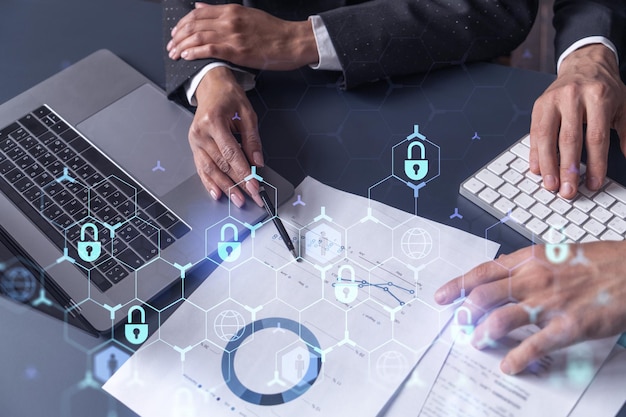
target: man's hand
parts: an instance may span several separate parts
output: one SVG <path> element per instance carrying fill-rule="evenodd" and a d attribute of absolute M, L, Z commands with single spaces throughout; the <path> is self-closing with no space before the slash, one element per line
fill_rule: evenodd
<path fill-rule="evenodd" d="M 228 61 L 234 64 L 255 69 L 290 70 L 318 62 L 317 46 L 310 21 L 296 22 L 281 20 L 263 11 L 234 4 L 224 5 L 208 5 L 204 3 L 196 3 L 196 8 L 181 19 L 172 31 L 172 39 L 167 46 L 170 58 L 192 60 L 203 58 L 214 58 Z"/>
<path fill-rule="evenodd" d="M 518 374 L 534 361 L 550 352 L 583 340 L 606 337 L 618 334 L 626 329 L 626 242 L 596 242 L 578 245 L 570 245 L 567 261 L 555 265 L 545 257 L 545 246 L 541 245 L 524 248 L 509 255 L 504 255 L 493 261 L 482 264 L 465 274 L 450 281 L 437 290 L 435 298 L 439 304 L 448 304 L 459 297 L 463 288 L 468 295 L 463 305 L 470 309 L 474 323 L 487 314 L 486 319 L 476 327 L 473 337 L 473 345 L 485 340 L 497 340 L 518 327 L 532 323 L 540 326 L 541 330 L 526 339 L 506 355 L 501 364 L 502 371 L 508 374 Z"/>
<path fill-rule="evenodd" d="M 580 48 L 567 57 L 561 64 L 558 77 L 537 100 L 533 108 L 530 132 L 531 145 L 530 154 L 530 168 L 533 173 L 542 175 L 545 188 L 552 191 L 558 191 L 563 198 L 573 198 L 577 191 L 581 153 L 583 144 L 583 123 L 587 124 L 586 136 L 587 160 L 587 175 L 586 186 L 592 190 L 597 190 L 603 183 L 606 174 L 610 132 L 611 127 L 617 130 L 621 143 L 622 152 L 626 153 L 626 87 L 621 80 L 615 56 L 608 48 L 600 44 L 594 44 Z"/>
<path fill-rule="evenodd" d="M 198 173 L 204 185 L 214 199 L 218 200 L 223 192 L 230 196 L 231 201 L 239 207 L 243 206 L 245 200 L 242 192 L 232 183 L 238 183 L 251 173 L 250 162 L 257 166 L 264 165 L 257 125 L 257 117 L 243 90 L 236 81 L 230 69 L 226 67 L 219 67 L 211 70 L 204 76 L 196 91 L 198 106 L 189 133 L 189 140 Z M 258 184 L 255 179 L 245 183 L 245 189 L 258 205 L 263 206 L 258 193 Z M 234 136 L 232 132 L 239 132 L 241 136 L 241 147 Z"/>

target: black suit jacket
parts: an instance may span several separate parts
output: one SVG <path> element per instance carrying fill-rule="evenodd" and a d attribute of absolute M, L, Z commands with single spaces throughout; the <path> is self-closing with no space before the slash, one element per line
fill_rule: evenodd
<path fill-rule="evenodd" d="M 537 9 L 537 0 L 458 0 L 454 2 L 444 2 L 428 0 L 371 0 L 367 1 L 333 0 L 308 1 L 304 0 L 267 0 L 255 2 L 249 0 L 246 5 L 262 8 L 273 14 L 286 19 L 305 19 L 312 14 L 319 14 L 325 23 L 343 69 L 343 86 L 349 88 L 377 78 L 422 72 L 441 67 L 466 62 L 491 59 L 508 53 L 524 40 L 534 21 Z M 170 97 L 180 97 L 182 85 L 205 65 L 213 60 L 180 61 L 173 62 L 164 54 L 166 62 L 166 88 Z M 166 43 L 170 38 L 169 32 L 179 19 L 193 8 L 193 0 L 162 0 L 164 14 L 164 36 Z M 202 0 L 208 3 L 236 3 L 232 1 Z"/>
<path fill-rule="evenodd" d="M 622 80 L 626 80 L 626 0 L 555 0 L 554 9 L 554 25 L 556 30 L 555 45 L 555 54 L 557 58 L 570 46 L 575 42 L 583 38 L 591 36 L 603 36 L 613 42 L 617 49 L 619 57 Z"/>

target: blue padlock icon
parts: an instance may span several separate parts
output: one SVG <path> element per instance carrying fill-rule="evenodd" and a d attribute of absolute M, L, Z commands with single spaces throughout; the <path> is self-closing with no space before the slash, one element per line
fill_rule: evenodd
<path fill-rule="evenodd" d="M 222 226 L 221 230 L 220 235 L 221 242 L 218 242 L 218 254 L 220 258 L 224 261 L 228 262 L 232 262 L 238 259 L 240 255 L 241 251 L 241 242 L 238 241 L 238 231 L 235 225 L 231 223 L 227 223 Z M 230 242 L 226 242 L 225 233 L 227 229 L 231 229 L 232 231 L 234 241 Z"/>
<path fill-rule="evenodd" d="M 405 173 L 409 179 L 416 181 L 423 179 L 427 175 L 429 167 L 428 162 L 425 158 L 425 149 L 424 145 L 421 141 L 417 140 L 411 143 L 408 147 L 407 152 L 407 158 L 405 161 Z M 419 159 L 414 159 L 414 147 L 418 147 L 420 152 Z"/>
<path fill-rule="evenodd" d="M 80 235 L 80 242 L 77 242 L 77 246 L 78 254 L 81 259 L 86 262 L 94 262 L 101 254 L 101 242 L 98 241 L 98 230 L 96 226 L 92 223 L 89 222 L 84 224 L 81 228 Z M 92 231 L 93 237 L 93 241 L 86 241 L 86 231 L 89 227 Z"/>
<path fill-rule="evenodd" d="M 343 265 L 339 268 L 338 273 L 337 280 L 334 284 L 335 290 L 335 296 L 337 300 L 343 303 L 347 304 L 355 301 L 358 295 L 358 291 L 359 285 L 356 281 L 355 273 L 354 268 L 350 265 Z M 343 280 L 346 270 L 350 272 L 349 274 L 350 278 L 350 283 Z"/>
<path fill-rule="evenodd" d="M 128 322 L 125 326 L 125 336 L 128 342 L 134 344 L 140 344 L 146 341 L 148 334 L 148 324 L 145 323 L 145 311 L 142 307 L 137 305 L 132 307 L 128 311 Z M 140 323 L 133 323 L 133 319 L 132 314 L 136 311 L 140 311 Z"/>
<path fill-rule="evenodd" d="M 472 339 L 474 330 L 474 326 L 472 323 L 472 315 L 470 310 L 466 306 L 461 306 L 455 310 L 454 315 L 453 322 L 451 325 L 451 334 L 453 341 L 457 342 L 461 344 L 469 344 Z M 464 312 L 466 317 L 466 324 L 459 324 L 459 316 L 460 312 Z"/>

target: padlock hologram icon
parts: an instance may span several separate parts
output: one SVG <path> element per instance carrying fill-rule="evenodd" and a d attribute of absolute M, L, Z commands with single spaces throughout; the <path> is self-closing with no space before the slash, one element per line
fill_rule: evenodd
<path fill-rule="evenodd" d="M 425 159 L 425 149 L 424 145 L 421 141 L 418 140 L 411 142 L 407 149 L 407 158 L 405 161 L 405 173 L 408 178 L 415 181 L 418 181 L 424 178 L 428 173 L 429 166 L 428 165 L 428 160 Z M 418 159 L 415 158 L 415 147 L 418 147 L 420 155 Z"/>
<path fill-rule="evenodd" d="M 238 230 L 234 224 L 231 223 L 227 223 L 222 226 L 220 233 L 220 237 L 221 241 L 218 244 L 218 254 L 221 259 L 226 262 L 232 262 L 239 258 L 241 251 L 241 242 L 238 241 Z M 231 228 L 232 232 L 234 241 L 230 242 L 226 242 L 226 230 Z"/>
<path fill-rule="evenodd" d="M 99 241 L 98 230 L 95 224 L 89 222 L 84 224 L 81 228 L 80 235 L 80 240 L 77 244 L 78 255 L 83 261 L 88 262 L 93 262 L 98 259 L 101 254 L 101 242 Z M 92 231 L 93 237 L 93 241 L 86 241 L 86 231 L 89 227 Z"/>
<path fill-rule="evenodd" d="M 128 311 L 128 321 L 125 327 L 125 336 L 128 342 L 134 344 L 139 344 L 144 343 L 148 336 L 148 324 L 145 323 L 145 310 L 140 306 L 137 305 L 132 307 Z M 138 311 L 140 312 L 140 323 L 133 323 L 133 312 Z"/>
<path fill-rule="evenodd" d="M 472 314 L 470 310 L 465 306 L 461 306 L 455 310 L 454 314 L 453 323 L 451 323 L 451 333 L 453 341 L 457 342 L 461 344 L 469 344 L 473 337 L 474 327 L 472 323 Z M 464 317 L 466 324 L 461 324 L 459 321 L 461 311 L 466 316 Z"/>
<path fill-rule="evenodd" d="M 355 301 L 358 295 L 358 291 L 359 285 L 356 280 L 354 268 L 350 265 L 342 265 L 338 271 L 337 281 L 334 283 L 335 291 L 335 296 L 337 300 L 346 304 Z M 343 278 L 348 276 L 345 271 L 349 271 L 350 281 L 346 282 Z"/>

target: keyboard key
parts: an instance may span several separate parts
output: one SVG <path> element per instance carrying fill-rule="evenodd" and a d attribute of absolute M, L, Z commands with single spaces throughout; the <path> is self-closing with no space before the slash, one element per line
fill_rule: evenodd
<path fill-rule="evenodd" d="M 574 208 L 574 209 L 567 213 L 566 218 L 572 222 L 577 225 L 581 225 L 589 218 L 588 215 L 576 208 Z"/>
<path fill-rule="evenodd" d="M 559 197 L 554 200 L 549 206 L 551 209 L 560 214 L 563 215 L 569 211 L 572 207 L 571 203 Z"/>
<path fill-rule="evenodd" d="M 481 182 L 475 179 L 476 178 L 471 178 L 463 184 L 463 187 L 472 193 L 472 194 L 476 194 L 486 186 Z M 141 207 L 145 207 L 146 206 L 140 205 Z M 139 201 L 139 197 L 138 195 L 138 199 Z"/>
<path fill-rule="evenodd" d="M 158 244 L 162 251 L 168 247 L 175 242 L 175 238 L 165 231 L 163 230 L 162 230 L 158 233 L 156 233 L 150 237 L 150 239 L 153 243 Z"/>
<path fill-rule="evenodd" d="M 513 152 L 513 153 L 527 162 L 529 161 L 529 154 L 530 150 L 529 147 L 528 147 L 521 143 L 517 143 L 511 148 L 511 152 Z"/>
<path fill-rule="evenodd" d="M 608 194 L 612 196 L 621 202 L 626 204 L 626 188 L 625 188 L 618 184 L 614 182 L 611 183 L 611 184 L 607 186 L 605 190 Z"/>
<path fill-rule="evenodd" d="M 538 236 L 545 231 L 548 227 L 545 223 L 540 220 L 536 218 L 532 218 L 527 224 L 527 228 L 533 233 Z"/>
<path fill-rule="evenodd" d="M 512 185 L 508 183 L 504 183 L 498 190 L 498 192 L 508 199 L 511 200 L 520 192 L 517 188 Z"/>
<path fill-rule="evenodd" d="M 168 229 L 171 234 L 176 238 L 179 239 L 191 230 L 188 226 L 181 221 L 179 221 L 176 223 Z"/>
<path fill-rule="evenodd" d="M 96 286 L 100 291 L 104 292 L 113 286 L 108 280 L 107 280 L 103 274 L 96 269 L 92 269 L 89 273 L 89 278 L 90 282 Z"/>
<path fill-rule="evenodd" d="M 600 223 L 597 220 L 593 219 L 588 220 L 583 226 L 584 229 L 591 234 L 597 237 L 605 230 L 605 226 Z"/>
<path fill-rule="evenodd" d="M 532 195 L 534 191 L 538 189 L 540 185 L 538 185 L 529 179 L 525 178 L 516 186 L 527 194 Z"/>
<path fill-rule="evenodd" d="M 520 182 L 520 181 L 525 177 L 518 172 L 518 171 L 511 169 L 508 170 L 508 171 L 503 174 L 502 178 L 506 180 L 508 182 L 514 185 Z"/>
<path fill-rule="evenodd" d="M 499 199 L 499 194 L 493 190 L 489 188 L 486 188 L 478 194 L 479 198 L 489 204 L 493 203 L 498 197 Z"/>
<path fill-rule="evenodd" d="M 129 246 L 133 248 L 138 255 L 146 261 L 151 259 L 158 255 L 159 251 L 157 247 L 147 238 L 142 235 L 140 235 L 130 242 Z"/>
<path fill-rule="evenodd" d="M 507 214 L 516 206 L 512 202 L 504 197 L 499 198 L 495 204 L 494 202 L 494 207 L 501 212 L 505 214 Z"/>
<path fill-rule="evenodd" d="M 46 132 L 47 132 L 47 128 L 38 120 L 32 115 L 29 114 L 18 120 L 23 126 L 27 129 L 35 136 L 39 136 Z"/>
<path fill-rule="evenodd" d="M 16 122 L 14 122 L 0 130 L 0 143 L 5 139 L 9 138 L 9 134 L 20 128 L 19 124 Z"/>
<path fill-rule="evenodd" d="M 568 223 L 567 219 L 556 213 L 553 213 L 545 220 L 548 225 L 556 229 L 562 229 Z"/>
<path fill-rule="evenodd" d="M 620 241 L 624 240 L 624 236 L 621 235 L 610 229 L 601 235 L 600 240 L 607 241 Z"/>
<path fill-rule="evenodd" d="M 613 216 L 613 214 L 609 211 L 602 207 L 597 207 L 590 213 L 591 217 L 597 220 L 601 223 L 607 223 Z"/>
<path fill-rule="evenodd" d="M 497 175 L 501 175 L 503 173 L 508 170 L 508 163 L 512 161 L 516 157 L 512 153 L 508 152 L 495 159 L 495 161 L 488 165 L 488 169 L 492 172 Z"/>
<path fill-rule="evenodd" d="M 534 204 L 535 204 L 536 200 L 526 194 L 522 193 L 520 193 L 516 198 L 515 196 L 514 203 L 516 204 L 520 207 L 524 209 L 528 209 L 530 207 Z"/>
<path fill-rule="evenodd" d="M 126 269 L 120 265 L 118 264 L 113 267 L 106 272 L 105 276 L 114 283 L 117 283 L 129 275 Z"/>
<path fill-rule="evenodd" d="M 585 213 L 589 213 L 595 206 L 594 202 L 588 198 L 583 196 L 580 196 L 574 203 L 574 207 L 578 208 L 580 210 Z"/>
<path fill-rule="evenodd" d="M 125 264 L 132 269 L 137 269 L 144 265 L 145 261 L 129 248 L 119 253 L 116 258 L 121 261 Z"/>
<path fill-rule="evenodd" d="M 542 204 L 547 205 L 553 200 L 556 198 L 556 194 L 552 192 L 551 192 L 544 188 L 540 188 L 537 192 L 534 193 L 533 197 L 542 203 Z"/>
<path fill-rule="evenodd" d="M 612 205 L 610 209 L 613 213 L 621 218 L 626 218 L 626 204 L 623 203 L 619 201 Z"/>
<path fill-rule="evenodd" d="M 524 210 L 518 207 L 511 212 L 510 216 L 514 221 L 518 223 L 523 224 L 529 220 L 532 217 L 531 214 Z"/>
<path fill-rule="evenodd" d="M 536 203 L 538 204 L 533 205 L 531 209 L 530 208 L 530 213 L 534 216 L 539 219 L 543 219 L 545 218 L 552 213 L 552 211 L 544 205 L 540 203 Z"/>
<path fill-rule="evenodd" d="M 550 229 L 540 237 L 547 243 L 552 244 L 556 244 L 561 243 L 565 240 L 566 236 L 559 231 L 554 229 Z"/>
<path fill-rule="evenodd" d="M 570 223 L 565 227 L 564 232 L 565 236 L 566 236 L 574 241 L 578 241 L 585 235 L 585 231 L 581 228 L 574 224 Z"/>
<path fill-rule="evenodd" d="M 540 184 L 541 183 L 543 179 L 541 175 L 536 175 L 529 170 L 524 174 L 525 176 L 525 177 L 536 183 Z"/>
<path fill-rule="evenodd" d="M 626 234 L 626 222 L 625 220 L 620 218 L 615 217 L 608 223 L 608 227 L 610 228 L 621 235 L 622 235 Z"/>
<path fill-rule="evenodd" d="M 491 172 L 483 168 L 476 176 L 476 178 L 483 182 L 488 186 L 493 189 L 497 189 L 503 183 L 502 179 Z"/>
<path fill-rule="evenodd" d="M 608 208 L 609 207 L 615 202 L 615 198 L 612 197 L 608 194 L 604 192 L 599 192 L 593 199 L 594 202 L 604 208 Z"/>
<path fill-rule="evenodd" d="M 522 174 L 523 174 L 527 171 L 528 171 L 528 162 L 520 158 L 518 158 L 511 162 L 510 167 L 514 169 L 516 171 Z"/>

